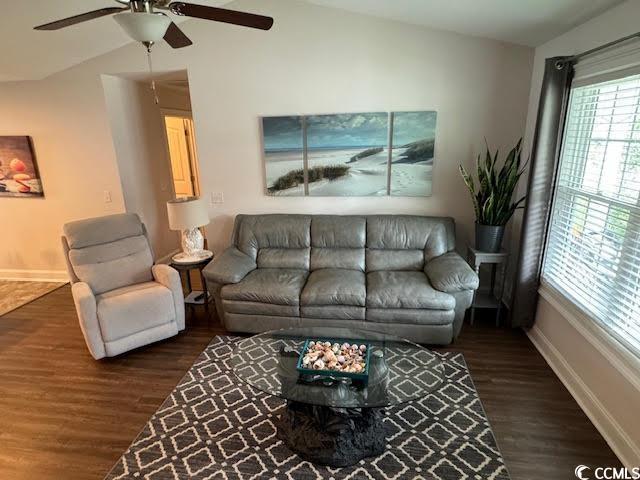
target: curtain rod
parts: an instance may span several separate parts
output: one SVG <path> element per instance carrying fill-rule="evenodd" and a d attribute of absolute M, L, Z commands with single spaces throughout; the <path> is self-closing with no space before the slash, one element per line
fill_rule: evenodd
<path fill-rule="evenodd" d="M 587 56 L 589 56 L 632 39 L 636 38 L 640 38 L 640 32 L 632 34 L 602 45 L 570 57 L 574 62 L 579 60 Z"/>

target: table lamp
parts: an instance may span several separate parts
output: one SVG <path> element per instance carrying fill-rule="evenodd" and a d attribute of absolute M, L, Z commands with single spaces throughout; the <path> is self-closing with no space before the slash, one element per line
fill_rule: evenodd
<path fill-rule="evenodd" d="M 199 228 L 209 223 L 210 221 L 205 203 L 202 199 L 195 197 L 188 197 L 172 200 L 167 203 L 167 207 L 169 226 L 171 230 L 181 230 L 181 244 L 183 251 L 173 256 L 172 261 L 180 263 L 193 263 L 201 261 L 212 256 L 212 252 L 204 249 L 204 238 Z"/>

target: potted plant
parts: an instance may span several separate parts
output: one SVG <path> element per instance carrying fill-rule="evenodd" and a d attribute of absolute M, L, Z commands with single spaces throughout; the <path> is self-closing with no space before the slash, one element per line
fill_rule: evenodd
<path fill-rule="evenodd" d="M 478 154 L 477 165 L 478 186 L 462 165 L 458 165 L 460 172 L 471 195 L 476 217 L 475 229 L 476 249 L 481 251 L 495 253 L 500 251 L 506 224 L 525 199 L 525 196 L 512 203 L 513 194 L 526 165 L 521 168 L 521 145 L 522 139 L 520 139 L 515 147 L 509 152 L 502 167 L 497 172 L 498 162 L 498 150 L 492 158 L 488 145 L 487 146 L 484 162 Z"/>

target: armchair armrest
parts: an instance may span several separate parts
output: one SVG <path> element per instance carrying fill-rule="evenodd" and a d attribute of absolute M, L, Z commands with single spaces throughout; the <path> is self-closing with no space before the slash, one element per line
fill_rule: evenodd
<path fill-rule="evenodd" d="M 152 273 L 155 281 L 161 284 L 167 288 L 172 292 L 175 308 L 175 316 L 177 325 L 179 331 L 184 330 L 185 326 L 185 309 L 182 285 L 178 271 L 171 267 L 165 264 L 157 264 L 152 266 Z"/>
<path fill-rule="evenodd" d="M 218 257 L 213 260 L 203 271 L 203 273 L 207 279 L 215 283 L 222 284 L 233 284 L 238 283 L 250 272 L 257 268 L 256 262 L 252 258 L 238 250 L 236 247 L 231 247 L 226 250 Z"/>
<path fill-rule="evenodd" d="M 427 262 L 424 270 L 434 288 L 447 293 L 461 292 L 467 290 L 476 290 L 479 285 L 479 277 L 463 258 L 455 252 L 448 252 Z"/>
<path fill-rule="evenodd" d="M 106 356 L 105 347 L 97 317 L 97 305 L 95 296 L 87 283 L 83 282 L 77 282 L 72 285 L 72 294 L 82 332 L 87 346 L 92 356 L 97 360 Z"/>

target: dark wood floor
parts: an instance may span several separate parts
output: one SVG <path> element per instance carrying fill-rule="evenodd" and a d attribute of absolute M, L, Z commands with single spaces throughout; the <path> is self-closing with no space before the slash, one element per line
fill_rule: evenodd
<path fill-rule="evenodd" d="M 0 318 L 0 478 L 4 480 L 25 479 L 102 479 L 214 335 L 224 332 L 216 320 L 207 321 L 203 314 L 188 318 L 186 331 L 176 337 L 106 361 L 94 361 L 87 351 L 78 325 L 69 287 L 65 286 Z M 566 390 L 521 331 L 501 330 L 478 323 L 473 327 L 466 325 L 458 342 L 451 349 L 463 352 L 513 480 L 566 480 L 572 478 L 575 465 L 619 465 L 618 460 Z"/>

